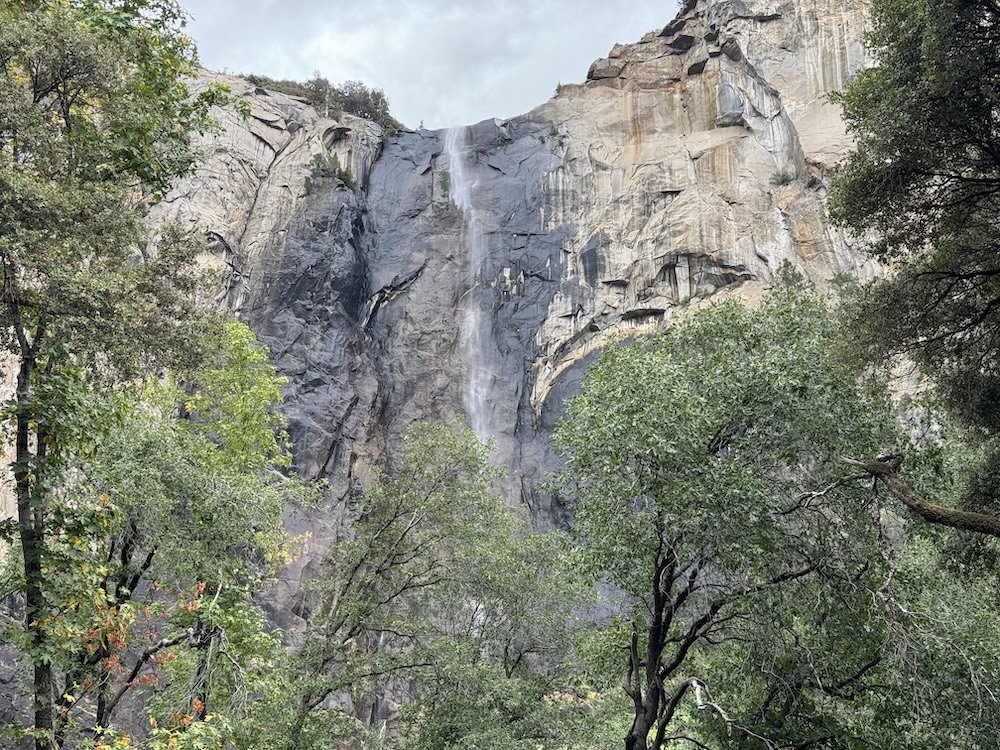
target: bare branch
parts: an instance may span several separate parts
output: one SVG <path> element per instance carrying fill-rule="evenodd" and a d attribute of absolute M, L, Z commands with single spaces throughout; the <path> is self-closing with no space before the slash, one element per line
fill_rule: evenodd
<path fill-rule="evenodd" d="M 717 714 L 726 723 L 727 733 L 732 734 L 732 730 L 736 729 L 744 734 L 762 741 L 769 750 L 780 750 L 777 744 L 768 738 L 756 733 L 732 719 L 720 705 L 712 700 L 707 687 L 703 682 L 697 679 L 691 679 L 689 683 L 695 694 L 697 706 L 700 711 L 709 710 Z"/>
<path fill-rule="evenodd" d="M 971 511 L 966 511 L 929 502 L 915 492 L 899 477 L 898 472 L 904 459 L 903 454 L 889 454 L 869 460 L 850 458 L 844 459 L 847 463 L 863 468 L 865 472 L 879 481 L 899 500 L 927 522 L 996 537 L 1000 537 L 1000 517 Z"/>

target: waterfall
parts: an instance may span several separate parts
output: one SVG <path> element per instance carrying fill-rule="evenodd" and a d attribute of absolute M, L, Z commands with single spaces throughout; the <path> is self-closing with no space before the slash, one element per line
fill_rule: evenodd
<path fill-rule="evenodd" d="M 464 405 L 472 428 L 479 439 L 486 440 L 494 435 L 491 415 L 491 392 L 495 378 L 488 366 L 486 347 L 490 345 L 489 318 L 483 311 L 483 306 L 489 299 L 482 285 L 481 273 L 487 250 L 482 211 L 473 206 L 473 194 L 476 182 L 469 169 L 468 148 L 468 129 L 464 127 L 448 129 L 445 136 L 445 150 L 448 160 L 450 200 L 463 214 L 463 238 L 468 260 L 468 287 L 463 306 L 461 326 L 461 343 L 466 362 L 466 385 L 464 395 Z"/>

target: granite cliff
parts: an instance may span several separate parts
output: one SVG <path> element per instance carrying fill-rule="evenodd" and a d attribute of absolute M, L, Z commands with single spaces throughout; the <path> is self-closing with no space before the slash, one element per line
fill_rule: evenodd
<path fill-rule="evenodd" d="M 497 460 L 511 469 L 510 487 L 542 522 L 559 521 L 559 511 L 536 485 L 555 460 L 546 437 L 594 352 L 617 336 L 659 330 L 684 308 L 723 294 L 760 295 L 786 261 L 821 285 L 840 272 L 864 273 L 863 262 L 827 220 L 824 205 L 827 169 L 850 147 L 836 108 L 825 97 L 867 62 L 862 40 L 864 3 L 853 0 L 700 0 L 688 3 L 672 23 L 595 61 L 581 85 L 563 85 L 551 100 L 523 116 L 444 131 L 404 131 L 385 140 L 377 124 L 349 116 L 328 120 L 303 101 L 217 75 L 252 104 L 247 121 L 223 111 L 223 130 L 206 142 L 206 163 L 155 209 L 156 220 L 175 219 L 208 237 L 211 256 L 224 277 L 219 301 L 247 321 L 270 347 L 279 370 L 288 377 L 287 407 L 298 467 L 306 476 L 324 476 L 341 493 L 417 419 L 467 419 L 480 436 L 497 440 Z M 273 592 L 279 608 L 291 612 L 298 579 L 339 526 L 333 510 L 304 518 L 314 548 Z M 352 190 L 326 168 L 334 156 L 358 183 Z"/>

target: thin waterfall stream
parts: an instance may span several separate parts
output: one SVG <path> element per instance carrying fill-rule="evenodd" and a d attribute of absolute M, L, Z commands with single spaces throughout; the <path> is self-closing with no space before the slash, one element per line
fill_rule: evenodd
<path fill-rule="evenodd" d="M 464 394 L 465 407 L 471 427 L 479 439 L 485 440 L 493 436 L 490 399 L 494 376 L 488 366 L 485 348 L 492 341 L 488 329 L 491 320 L 483 311 L 483 305 L 486 300 L 482 283 L 482 268 L 487 252 L 482 213 L 472 202 L 476 181 L 469 168 L 468 128 L 463 127 L 447 129 L 445 136 L 445 152 L 448 158 L 450 200 L 463 214 L 463 239 L 468 259 L 468 290 L 465 294 L 460 331 L 462 347 L 466 362 L 466 386 Z"/>

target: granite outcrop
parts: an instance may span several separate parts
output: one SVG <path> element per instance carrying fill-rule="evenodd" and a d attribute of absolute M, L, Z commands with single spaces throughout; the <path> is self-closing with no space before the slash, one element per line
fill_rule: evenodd
<path fill-rule="evenodd" d="M 563 85 L 552 99 L 523 116 L 444 131 L 403 131 L 386 139 L 376 124 L 349 116 L 325 119 L 305 101 L 259 88 L 239 78 L 217 76 L 252 104 L 249 119 L 221 112 L 223 129 L 205 142 L 206 163 L 154 210 L 155 221 L 174 219 L 207 237 L 211 262 L 220 271 L 219 301 L 256 329 L 288 381 L 287 406 L 297 465 L 304 475 L 329 479 L 337 497 L 395 446 L 409 423 L 424 419 L 465 420 L 483 437 L 496 440 L 496 460 L 511 469 L 508 489 L 543 523 L 564 523 L 563 511 L 539 487 L 539 479 L 557 462 L 547 437 L 595 351 L 619 338 L 664 329 L 675 315 L 727 293 L 758 298 L 786 263 L 822 286 L 841 273 L 864 275 L 871 270 L 828 220 L 824 204 L 829 169 L 851 146 L 836 108 L 827 97 L 867 62 L 862 41 L 865 5 L 859 0 L 700 0 L 686 4 L 675 20 L 632 44 L 620 44 L 592 65 L 583 84 Z M 336 532 L 340 519 L 335 496 L 328 512 L 313 512 L 295 522 L 311 531 L 312 552 L 275 588 L 275 605 L 292 614 L 298 580 Z M 357 187 L 321 168 L 335 157 Z"/>

